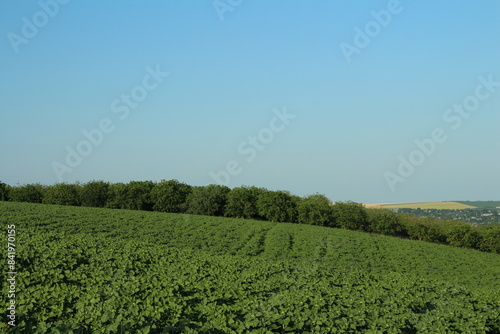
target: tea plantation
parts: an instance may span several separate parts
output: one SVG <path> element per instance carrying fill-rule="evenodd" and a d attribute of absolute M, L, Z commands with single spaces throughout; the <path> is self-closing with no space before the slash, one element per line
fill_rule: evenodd
<path fill-rule="evenodd" d="M 0 220 L 4 229 L 4 264 L 1 272 L 3 305 L 10 303 L 6 246 L 8 225 L 15 225 L 16 274 L 15 311 L 15 327 L 9 325 L 5 306 L 0 329 L 7 333 L 399 333 L 500 333 L 500 255 L 453 247 L 345 230 L 306 225 L 165 213 L 6 202 L 0 202 Z"/>

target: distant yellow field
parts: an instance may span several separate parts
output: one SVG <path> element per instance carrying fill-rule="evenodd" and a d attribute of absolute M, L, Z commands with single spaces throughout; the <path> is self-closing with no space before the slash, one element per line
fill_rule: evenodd
<path fill-rule="evenodd" d="M 410 208 L 414 209 L 418 208 L 423 209 L 459 209 L 476 208 L 473 206 L 467 205 L 456 202 L 422 202 L 420 203 L 393 203 L 389 204 L 385 203 L 377 204 L 366 204 L 365 206 L 368 208 Z"/>

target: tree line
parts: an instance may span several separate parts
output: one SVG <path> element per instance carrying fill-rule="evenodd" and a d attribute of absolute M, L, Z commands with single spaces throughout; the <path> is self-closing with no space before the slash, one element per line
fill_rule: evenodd
<path fill-rule="evenodd" d="M 453 220 L 445 220 L 427 217 L 423 218 L 408 214 L 399 214 L 383 209 L 367 209 L 361 204 L 349 201 L 332 203 L 325 195 L 317 194 L 300 197 L 285 191 L 274 191 L 252 186 L 244 186 L 231 189 L 221 185 L 193 186 L 174 180 L 162 180 L 161 182 L 145 181 L 134 181 L 127 183 L 111 183 L 103 181 L 93 181 L 83 184 L 74 184 L 60 183 L 49 186 L 38 184 L 30 184 L 13 187 L 0 182 L 0 200 L 5 201 L 38 203 L 118 209 L 141 210 L 239 218 L 306 224 L 368 232 L 397 237 L 438 243 L 496 253 L 500 253 L 500 225 L 472 226 L 466 223 Z"/>

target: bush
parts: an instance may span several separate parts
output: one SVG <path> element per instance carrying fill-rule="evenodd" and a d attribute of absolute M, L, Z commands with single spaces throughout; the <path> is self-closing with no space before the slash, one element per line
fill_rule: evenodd
<path fill-rule="evenodd" d="M 9 193 L 10 201 L 17 202 L 43 203 L 42 202 L 45 188 L 39 184 L 30 184 L 22 186 L 16 187 L 12 187 Z"/>
<path fill-rule="evenodd" d="M 126 209 L 127 189 L 126 184 L 122 183 L 116 183 L 114 184 L 110 184 L 108 188 L 107 200 L 105 205 L 107 208 L 118 209 Z"/>
<path fill-rule="evenodd" d="M 474 248 L 478 248 L 481 243 L 481 236 L 473 227 L 468 224 L 464 223 L 457 226 L 451 227 L 447 234 L 447 241 L 450 245 L 458 247 Z"/>
<path fill-rule="evenodd" d="M 125 209 L 134 210 L 144 210 L 149 211 L 153 210 L 153 201 L 151 197 L 151 192 L 155 184 L 151 181 L 132 181 L 126 185 L 125 190 L 126 197 L 125 200 Z"/>
<path fill-rule="evenodd" d="M 442 234 L 442 230 L 436 224 L 432 223 L 430 224 L 423 221 L 418 222 L 411 222 L 405 224 L 405 229 L 409 238 L 415 240 L 431 242 L 439 243 L 440 242 L 446 242 L 446 236 Z"/>
<path fill-rule="evenodd" d="M 346 229 L 364 231 L 368 231 L 369 229 L 367 212 L 363 205 L 358 203 L 350 202 L 336 202 L 333 208 L 337 223 L 341 227 Z"/>
<path fill-rule="evenodd" d="M 298 217 L 298 222 L 304 224 L 316 225 L 325 226 L 336 226 L 334 214 L 333 207 L 330 200 L 325 196 L 320 194 L 315 194 L 307 197 L 299 202 L 297 207 Z"/>
<path fill-rule="evenodd" d="M 482 227 L 479 231 L 481 236 L 481 241 L 479 247 L 481 250 L 500 254 L 500 225 L 490 225 Z"/>
<path fill-rule="evenodd" d="M 10 186 L 4 183 L 0 182 L 0 201 L 8 201 L 9 199 Z"/>
<path fill-rule="evenodd" d="M 404 227 L 401 223 L 398 216 L 394 213 L 385 209 L 368 209 L 367 212 L 369 226 L 369 230 L 372 232 L 390 236 L 403 236 L 405 231 Z"/>
<path fill-rule="evenodd" d="M 230 191 L 229 187 L 213 184 L 207 186 L 195 187 L 187 197 L 188 213 L 200 215 L 219 216 L 223 216 L 224 214 L 228 194 Z"/>
<path fill-rule="evenodd" d="M 253 219 L 261 219 L 263 218 L 259 213 L 257 206 L 258 196 L 265 191 L 264 189 L 255 187 L 244 187 L 238 187 L 231 190 L 228 195 L 228 199 L 227 204 L 225 210 L 225 217 L 231 217 Z"/>
<path fill-rule="evenodd" d="M 109 185 L 108 190 L 106 206 L 108 208 L 118 209 L 141 210 L 150 211 L 153 209 L 152 190 L 155 185 L 152 181 L 133 181 L 127 184 L 122 183 L 112 184 Z"/>
<path fill-rule="evenodd" d="M 297 205 L 295 199 L 289 194 L 283 191 L 264 191 L 258 196 L 257 206 L 259 214 L 267 220 L 275 222 L 282 222 L 297 223 Z"/>
<path fill-rule="evenodd" d="M 50 204 L 69 205 L 76 206 L 80 205 L 80 186 L 76 184 L 69 184 L 62 183 L 51 186 L 48 186 L 43 198 L 43 203 Z"/>
<path fill-rule="evenodd" d="M 163 180 L 154 186 L 151 192 L 151 199 L 153 203 L 153 210 L 163 212 L 181 213 L 187 211 L 187 196 L 192 192 L 192 187 L 184 183 L 182 183 L 176 180 L 171 180 L 167 181 Z"/>
<path fill-rule="evenodd" d="M 105 207 L 107 202 L 108 196 L 109 183 L 102 181 L 90 181 L 82 186 L 81 191 L 81 205 L 89 207 Z"/>

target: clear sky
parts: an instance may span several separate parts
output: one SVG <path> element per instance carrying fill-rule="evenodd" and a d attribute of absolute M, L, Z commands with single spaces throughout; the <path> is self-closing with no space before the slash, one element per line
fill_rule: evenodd
<path fill-rule="evenodd" d="M 500 2 L 493 0 L 469 1 L 403 0 L 399 1 L 268 1 L 232 0 L 208 1 L 69 1 L 0 1 L 0 181 L 10 184 L 70 182 L 178 179 L 193 186 L 224 182 L 230 186 L 255 185 L 274 190 L 288 190 L 300 196 L 316 193 L 326 194 L 332 201 L 347 200 L 369 203 L 460 200 L 499 200 L 500 192 Z"/>

